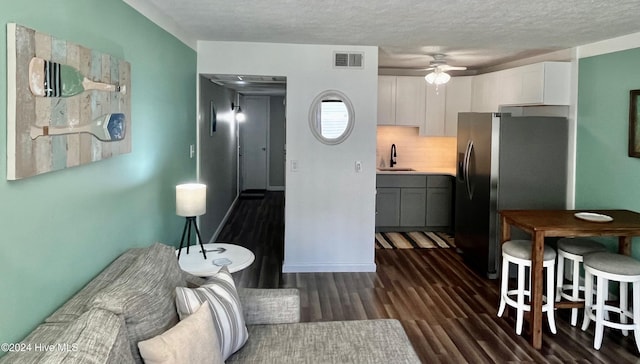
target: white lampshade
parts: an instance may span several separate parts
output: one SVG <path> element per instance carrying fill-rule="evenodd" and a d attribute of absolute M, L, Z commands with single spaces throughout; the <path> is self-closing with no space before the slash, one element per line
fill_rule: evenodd
<path fill-rule="evenodd" d="M 176 186 L 176 214 L 180 216 L 190 217 L 202 215 L 206 213 L 206 185 L 196 183 L 180 184 Z"/>
<path fill-rule="evenodd" d="M 445 72 L 439 71 L 435 71 L 437 72 L 432 72 L 426 75 L 425 78 L 426 82 L 430 84 L 434 84 L 439 85 L 447 83 L 450 79 L 450 75 Z"/>

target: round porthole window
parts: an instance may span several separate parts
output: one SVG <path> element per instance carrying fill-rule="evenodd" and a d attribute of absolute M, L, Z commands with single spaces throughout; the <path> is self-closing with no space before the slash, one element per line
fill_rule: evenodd
<path fill-rule="evenodd" d="M 355 118 L 353 107 L 350 100 L 344 93 L 334 90 L 328 90 L 322 92 L 314 99 L 309 112 L 309 122 L 310 128 L 314 136 L 322 143 L 332 145 L 339 144 L 348 138 L 354 126 Z"/>

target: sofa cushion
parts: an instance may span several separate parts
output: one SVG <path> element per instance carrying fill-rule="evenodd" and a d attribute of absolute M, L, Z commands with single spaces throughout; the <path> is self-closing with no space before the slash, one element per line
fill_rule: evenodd
<path fill-rule="evenodd" d="M 399 321 L 386 319 L 384 320 L 366 320 L 322 322 L 269 325 L 249 325 L 249 339 L 245 346 L 228 359 L 225 363 L 373 363 L 421 363 Z"/>
<path fill-rule="evenodd" d="M 205 302 L 209 303 L 212 315 L 220 345 L 222 356 L 225 360 L 244 345 L 248 336 L 240 302 L 233 279 L 227 268 L 223 267 L 215 276 L 209 278 L 206 284 L 201 287 L 193 289 L 182 287 L 176 287 L 176 304 L 179 316 L 183 319 L 194 312 Z"/>
<path fill-rule="evenodd" d="M 222 354 L 219 348 L 219 344 L 208 303 L 204 302 L 196 312 L 190 315 L 166 332 L 153 338 L 137 343 L 145 364 L 199 363 L 204 364 L 223 364 Z"/>
<path fill-rule="evenodd" d="M 125 364 L 134 362 L 126 335 L 126 330 L 123 318 L 109 311 L 98 309 L 92 309 L 82 314 L 76 321 L 63 323 L 45 323 L 39 326 L 26 338 L 21 342 L 26 346 L 24 351 L 10 353 L 1 359 L 0 363 L 18 363 L 22 364 L 39 363 L 78 363 L 113 364 L 120 363 Z"/>
<path fill-rule="evenodd" d="M 45 322 L 67 322 L 75 320 L 81 315 L 88 310 L 88 306 L 102 289 L 107 286 L 123 273 L 135 260 L 142 252 L 144 248 L 134 248 L 126 251 L 116 259 L 76 294 L 45 320 Z"/>
<path fill-rule="evenodd" d="M 244 315 L 246 325 L 259 324 L 271 324 L 294 323 L 300 322 L 300 297 L 299 290 L 294 288 L 286 289 L 267 289 L 245 288 L 238 288 L 238 293 L 241 303 L 242 310 Z"/>
<path fill-rule="evenodd" d="M 142 361 L 138 350 L 137 343 L 163 333 L 178 323 L 178 317 L 175 305 L 175 287 L 185 285 L 184 277 L 178 265 L 174 248 L 162 244 L 156 243 L 144 250 L 140 256 L 115 280 L 101 291 L 95 298 L 92 304 L 95 307 L 105 309 L 123 315 L 126 323 L 128 338 L 134 358 L 138 363 Z"/>

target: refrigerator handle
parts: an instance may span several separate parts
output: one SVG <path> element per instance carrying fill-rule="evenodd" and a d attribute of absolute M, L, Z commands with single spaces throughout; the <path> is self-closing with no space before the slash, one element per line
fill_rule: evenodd
<path fill-rule="evenodd" d="M 469 148 L 471 141 L 472 140 L 468 140 L 466 147 L 466 148 L 463 154 L 459 154 L 458 159 L 458 170 L 456 174 L 458 182 L 464 183 L 466 178 L 466 172 L 465 174 L 467 157 L 469 152 Z"/>
<path fill-rule="evenodd" d="M 465 155 L 463 169 L 464 167 L 463 174 L 464 181 L 469 199 L 472 199 L 473 193 L 471 186 L 471 182 L 469 176 L 469 167 L 471 155 L 474 148 L 472 139 L 468 141 L 467 149 Z"/>

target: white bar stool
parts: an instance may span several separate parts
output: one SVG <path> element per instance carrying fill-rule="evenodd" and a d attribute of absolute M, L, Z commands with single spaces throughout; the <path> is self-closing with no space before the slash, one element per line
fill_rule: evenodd
<path fill-rule="evenodd" d="M 557 269 L 556 301 L 560 301 L 563 298 L 573 302 L 583 301 L 579 294 L 581 290 L 584 291 L 584 286 L 580 286 L 580 265 L 583 261 L 583 255 L 595 252 L 606 252 L 607 250 L 603 244 L 588 238 L 561 238 L 557 244 L 557 256 L 558 254 Z M 572 275 L 570 284 L 564 284 L 564 271 L 565 259 L 572 261 Z M 578 308 L 571 308 L 571 325 L 576 327 L 578 315 Z M 570 293 L 564 291 L 570 291 Z"/>
<path fill-rule="evenodd" d="M 511 240 L 502 244 L 502 268 L 500 301 L 498 314 L 499 318 L 503 315 L 506 305 L 516 308 L 516 334 L 521 335 L 523 323 L 523 317 L 524 311 L 531 311 L 531 304 L 525 304 L 524 296 L 530 297 L 530 276 L 527 288 L 525 285 L 525 267 L 531 268 L 531 258 L 532 242 L 528 240 Z M 543 304 L 542 311 L 546 312 L 550 329 L 552 333 L 556 334 L 556 328 L 554 314 L 554 294 L 555 290 L 554 279 L 554 271 L 556 252 L 552 247 L 544 246 L 543 268 L 546 270 L 547 278 L 546 296 L 543 296 Z M 518 269 L 517 276 L 517 288 L 512 290 L 508 290 L 509 268 L 510 263 L 516 264 Z"/>
<path fill-rule="evenodd" d="M 637 348 L 640 352 L 640 261 L 628 256 L 604 252 L 598 252 L 584 255 L 585 283 L 585 303 L 584 320 L 582 326 L 583 331 L 587 329 L 591 320 L 595 321 L 594 349 L 599 350 L 602 343 L 604 326 L 622 330 L 623 334 L 627 337 L 628 331 L 633 329 Z M 620 307 L 609 306 L 605 302 L 608 295 L 608 281 L 615 281 L 620 282 Z M 628 283 L 632 283 L 633 303 L 633 313 L 628 308 Z M 615 322 L 606 317 L 607 312 L 620 313 L 620 322 Z M 593 303 L 594 277 L 596 278 L 596 301 Z M 627 323 L 627 318 L 633 318 L 633 323 Z"/>

